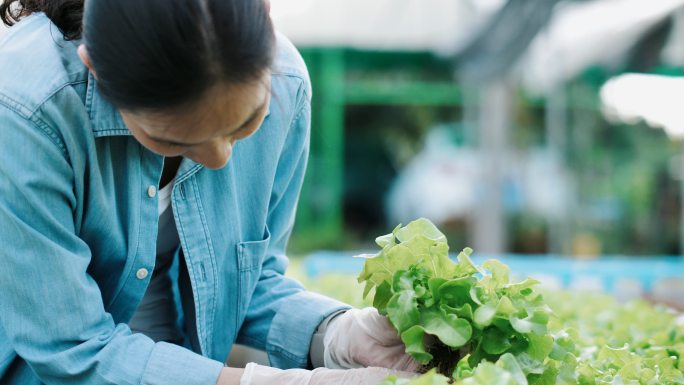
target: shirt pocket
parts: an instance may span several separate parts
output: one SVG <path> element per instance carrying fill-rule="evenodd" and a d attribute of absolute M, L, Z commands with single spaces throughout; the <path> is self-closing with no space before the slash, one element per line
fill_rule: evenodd
<path fill-rule="evenodd" d="M 239 315 L 238 324 L 241 324 L 245 316 L 252 297 L 262 271 L 262 266 L 268 250 L 270 239 L 270 233 L 267 227 L 263 239 L 255 241 L 246 241 L 237 243 L 238 273 L 238 303 Z"/>

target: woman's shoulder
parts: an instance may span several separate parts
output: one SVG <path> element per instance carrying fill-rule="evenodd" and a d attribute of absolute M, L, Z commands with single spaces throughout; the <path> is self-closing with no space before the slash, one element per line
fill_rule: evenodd
<path fill-rule="evenodd" d="M 276 54 L 273 67 L 273 75 L 291 77 L 303 83 L 307 92 L 308 97 L 311 98 L 311 83 L 306 65 L 300 53 L 288 38 L 281 33 L 276 32 Z"/>
<path fill-rule="evenodd" d="M 78 41 L 66 41 L 57 27 L 43 13 L 36 13 L 25 18 L 7 31 L 0 40 L 0 103 L 25 115 L 32 115 L 63 88 L 87 82 L 87 69 L 81 62 L 77 54 Z"/>

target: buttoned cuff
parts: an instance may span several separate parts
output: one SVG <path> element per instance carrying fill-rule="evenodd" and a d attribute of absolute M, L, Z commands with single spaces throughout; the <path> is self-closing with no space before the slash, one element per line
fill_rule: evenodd
<path fill-rule="evenodd" d="M 149 358 L 141 383 L 143 385 L 163 385 L 174 384 L 197 385 L 215 385 L 222 369 L 225 366 L 220 362 L 204 357 L 185 348 L 173 344 L 162 342 L 158 342 L 155 346 Z"/>
<path fill-rule="evenodd" d="M 313 336 L 316 330 L 326 318 L 341 311 L 350 309 L 350 306 L 336 300 L 311 292 L 303 291 L 287 299 L 287 303 L 280 307 L 272 322 L 269 332 L 267 348 L 270 365 L 274 367 L 286 369 L 291 368 L 306 368 L 309 362 L 309 355 Z"/>

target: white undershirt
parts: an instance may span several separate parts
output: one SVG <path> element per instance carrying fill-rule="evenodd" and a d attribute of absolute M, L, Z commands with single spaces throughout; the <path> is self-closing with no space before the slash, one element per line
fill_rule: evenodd
<path fill-rule="evenodd" d="M 173 297 L 171 278 L 168 273 L 173 262 L 173 258 L 179 245 L 179 238 L 174 219 L 171 201 L 171 195 L 175 179 L 158 191 L 158 211 L 159 215 L 156 251 L 156 263 L 150 283 L 140 304 L 129 323 L 130 328 L 135 332 L 142 333 L 156 341 L 177 342 L 182 340 L 182 335 L 176 326 L 177 311 Z"/>

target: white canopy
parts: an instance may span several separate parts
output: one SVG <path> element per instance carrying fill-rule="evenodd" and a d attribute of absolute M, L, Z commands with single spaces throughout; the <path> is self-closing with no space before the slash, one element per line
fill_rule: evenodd
<path fill-rule="evenodd" d="M 593 65 L 607 65 L 619 63 L 642 35 L 658 23 L 684 6 L 684 0 L 593 0 L 595 1 L 574 3 L 562 2 L 557 6 L 549 26 L 536 37 L 525 56 L 520 63 L 524 84 L 528 90 L 537 93 L 544 93 L 574 77 L 586 68 Z"/>
<path fill-rule="evenodd" d="M 272 9 L 271 13 L 277 28 L 290 38 L 297 46 L 338 46 L 373 49 L 410 50 L 453 52 L 466 43 L 503 4 L 504 0 L 272 0 Z"/>
<path fill-rule="evenodd" d="M 684 139 L 684 117 L 681 106 L 684 95 L 684 78 L 641 74 L 626 74 L 614 78 L 609 81 L 601 88 L 600 95 L 603 106 L 603 113 L 609 121 L 632 124 L 643 120 L 650 126 L 656 128 L 663 128 L 672 139 Z"/>

